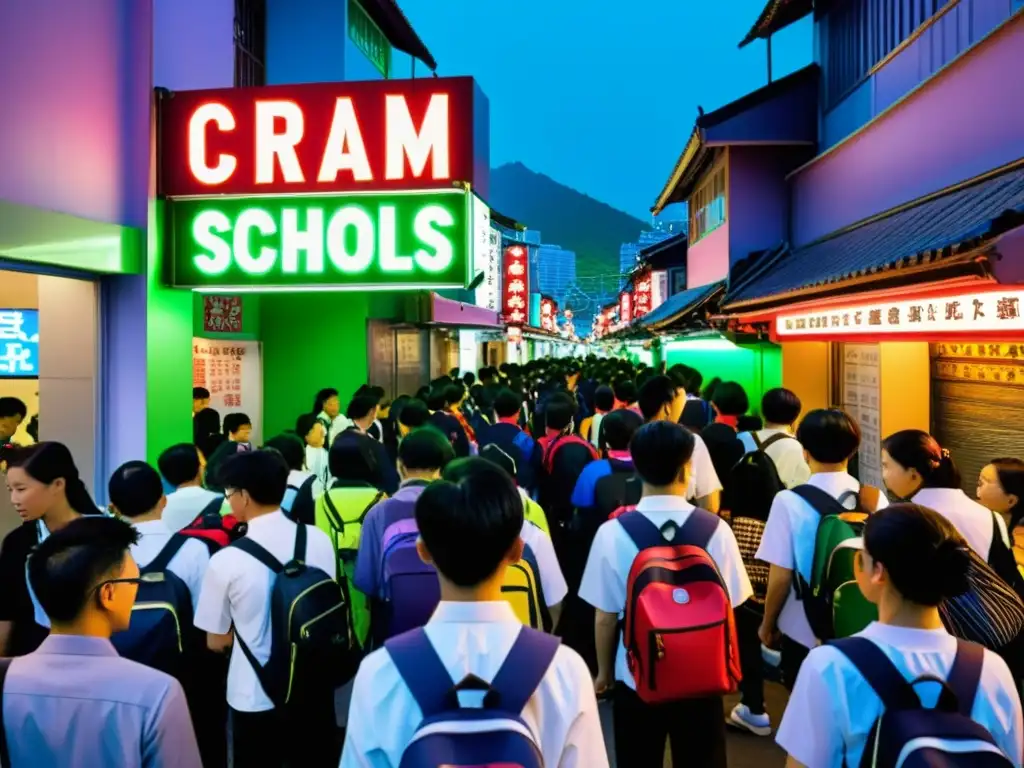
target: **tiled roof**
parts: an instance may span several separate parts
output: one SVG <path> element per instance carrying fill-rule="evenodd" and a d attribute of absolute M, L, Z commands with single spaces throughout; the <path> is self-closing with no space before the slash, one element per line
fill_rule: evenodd
<path fill-rule="evenodd" d="M 653 310 L 633 323 L 632 328 L 650 328 L 668 323 L 685 314 L 697 308 L 723 288 L 725 282 L 718 282 L 686 290 L 672 296 Z"/>
<path fill-rule="evenodd" d="M 995 221 L 1009 211 L 1015 219 L 1024 213 L 1024 166 L 1018 165 L 1011 170 L 988 176 L 906 205 L 838 231 L 794 251 L 784 247 L 765 255 L 763 264 L 755 265 L 730 290 L 725 300 L 725 305 L 771 297 L 797 290 L 837 283 L 876 272 L 921 264 L 933 259 L 939 260 L 976 246 L 980 240 L 994 234 Z"/>
<path fill-rule="evenodd" d="M 740 42 L 739 47 L 743 47 L 758 38 L 766 38 L 814 11 L 814 0 L 767 0 L 766 5 L 759 17 L 745 38 Z"/>

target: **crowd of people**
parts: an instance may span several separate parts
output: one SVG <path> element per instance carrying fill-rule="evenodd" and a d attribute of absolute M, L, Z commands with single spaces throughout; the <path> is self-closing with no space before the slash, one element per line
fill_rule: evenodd
<path fill-rule="evenodd" d="M 12 398 L 0 398 L 0 460 L 11 501 L 23 523 L 4 538 L 0 558 L 0 766 L 27 766 L 427 766 L 496 764 L 598 768 L 609 764 L 597 701 L 609 698 L 619 766 L 661 768 L 669 742 L 674 766 L 727 766 L 726 727 L 777 740 L 793 766 L 897 765 L 944 756 L 943 765 L 1023 765 L 1024 743 L 1020 694 L 1024 673 L 1024 460 L 995 457 L 978 478 L 976 500 L 966 495 L 952 455 L 927 433 L 909 429 L 886 437 L 882 446 L 883 489 L 862 485 L 855 476 L 862 435 L 855 419 L 837 408 L 805 412 L 795 392 L 772 388 L 754 405 L 738 382 L 711 380 L 687 365 L 649 367 L 610 357 L 536 361 L 450 374 L 389 402 L 383 389 L 367 384 L 344 401 L 337 389 L 322 389 L 292 429 L 253 446 L 250 417 L 213 411 L 206 390 L 193 390 L 193 442 L 166 447 L 155 465 L 130 460 L 109 477 L 105 510 L 94 503 L 66 446 L 50 441 L 22 447 L 9 442 L 27 410 Z M 765 680 L 779 680 L 791 693 L 780 723 L 765 708 Z M 350 694 L 343 728 L 335 712 L 339 689 Z M 740 701 L 727 713 L 722 698 L 738 691 Z"/>

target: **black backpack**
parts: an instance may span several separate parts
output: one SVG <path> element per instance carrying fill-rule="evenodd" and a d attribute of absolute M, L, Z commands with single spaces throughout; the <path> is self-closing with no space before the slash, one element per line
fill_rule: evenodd
<path fill-rule="evenodd" d="M 113 635 L 111 641 L 121 656 L 161 671 L 180 679 L 186 670 L 186 656 L 195 650 L 197 634 L 194 627 L 191 595 L 185 582 L 168 568 L 171 561 L 190 537 L 179 533 L 172 537 L 153 561 L 139 571 L 141 578 L 128 629 Z"/>
<path fill-rule="evenodd" d="M 309 525 L 315 525 L 315 501 L 313 495 L 313 486 L 316 480 L 316 475 L 311 475 L 299 486 L 288 486 L 297 492 L 292 502 L 291 508 L 287 511 L 286 516 L 294 522 Z"/>
<path fill-rule="evenodd" d="M 612 473 L 599 479 L 594 488 L 594 508 L 597 519 L 597 526 L 606 521 L 620 508 L 634 506 L 640 501 L 642 494 L 642 482 L 635 472 L 631 463 L 609 460 Z"/>
<path fill-rule="evenodd" d="M 773 501 L 776 495 L 786 488 L 779 476 L 777 468 L 772 458 L 766 454 L 766 449 L 777 442 L 786 439 L 796 439 L 785 433 L 778 433 L 761 442 L 753 431 L 751 435 L 757 448 L 745 454 L 731 469 L 728 481 L 732 517 L 743 517 L 766 522 Z"/>
<path fill-rule="evenodd" d="M 280 708 L 303 700 L 308 692 L 319 692 L 337 687 L 347 682 L 355 668 L 356 659 L 349 626 L 349 614 L 341 585 L 322 570 L 306 564 L 307 526 L 297 523 L 294 553 L 291 560 L 283 565 L 263 547 L 247 536 L 231 544 L 270 568 L 275 574 L 270 596 L 271 650 L 268 663 L 261 665 L 236 629 L 235 636 L 241 650 L 253 668 L 266 695 Z"/>

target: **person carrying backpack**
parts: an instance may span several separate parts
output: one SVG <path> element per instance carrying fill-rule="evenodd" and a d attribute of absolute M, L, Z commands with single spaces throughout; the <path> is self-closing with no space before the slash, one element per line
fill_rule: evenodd
<path fill-rule="evenodd" d="M 285 498 L 282 504 L 282 510 L 291 520 L 309 525 L 315 524 L 315 509 L 316 501 L 324 491 L 324 485 L 315 474 L 305 469 L 306 450 L 302 441 L 296 434 L 284 433 L 268 440 L 264 446 L 278 451 L 290 468 Z"/>
<path fill-rule="evenodd" d="M 289 521 L 279 509 L 287 488 L 288 467 L 277 451 L 259 450 L 236 455 L 224 462 L 221 473 L 233 514 L 248 525 L 246 536 L 213 555 L 207 570 L 195 616 L 195 626 L 208 633 L 207 644 L 212 650 L 231 653 L 227 684 L 227 702 L 231 709 L 234 764 L 237 768 L 275 768 L 287 764 L 323 766 L 337 764 L 338 738 L 334 707 L 334 690 L 352 676 L 356 660 L 344 594 L 336 580 L 336 552 L 328 536 L 317 528 Z"/>
<path fill-rule="evenodd" d="M 512 765 L 533 768 L 573 764 L 590 768 L 609 766 L 594 694 L 586 666 L 574 652 L 560 646 L 556 637 L 526 629 L 500 595 L 506 568 L 520 559 L 523 506 L 516 488 L 500 468 L 478 459 L 460 483 L 437 481 L 424 490 L 416 503 L 415 518 L 420 537 L 416 550 L 437 568 L 442 599 L 426 626 L 391 639 L 364 659 L 355 679 L 341 768 L 358 768 L 373 763 L 430 768 L 445 764 L 465 766 Z M 487 728 L 475 727 L 485 713 Z"/>
<path fill-rule="evenodd" d="M 840 409 L 817 409 L 806 414 L 796 434 L 805 451 L 812 475 L 807 484 L 778 493 L 773 502 L 756 557 L 770 565 L 764 615 L 758 634 L 764 646 L 781 648 L 782 683 L 791 688 L 807 652 L 822 641 L 846 634 L 845 627 L 863 628 L 874 616 L 874 608 L 865 602 L 852 582 L 853 540 L 859 535 L 866 515 L 888 505 L 885 495 L 873 488 L 863 488 L 847 471 L 848 463 L 860 448 L 861 432 L 855 420 Z M 839 587 L 850 599 L 833 611 Z"/>
<path fill-rule="evenodd" d="M 741 676 L 733 611 L 753 593 L 733 533 L 724 521 L 685 500 L 696 436 L 673 421 L 655 421 L 638 430 L 630 444 L 634 466 L 643 483 L 643 496 L 635 510 L 603 523 L 595 537 L 580 588 L 580 596 L 597 610 L 595 633 L 598 667 L 595 689 L 599 695 L 612 688 L 616 751 L 628 757 L 629 768 L 662 768 L 666 737 L 671 741 L 674 766 L 726 767 L 723 695 L 734 691 Z"/>
<path fill-rule="evenodd" d="M 853 637 L 835 641 L 810 651 L 799 674 L 776 738 L 789 755 L 791 766 L 940 766 L 971 768 L 1021 765 L 1024 746 L 1021 705 L 1015 682 L 1004 661 L 992 652 L 952 636 L 944 629 L 938 605 L 967 591 L 970 554 L 965 540 L 946 519 L 929 509 L 913 504 L 897 504 L 868 517 L 857 558 L 856 579 L 865 597 L 878 607 L 879 620 Z"/>
<path fill-rule="evenodd" d="M 477 431 L 478 447 L 482 451 L 489 445 L 495 445 L 515 460 L 519 486 L 531 493 L 536 489 L 537 473 L 540 462 L 540 450 L 531 434 L 521 428 L 519 422 L 523 404 L 523 396 L 506 387 L 499 389 L 494 398 L 495 423 L 481 426 Z"/>

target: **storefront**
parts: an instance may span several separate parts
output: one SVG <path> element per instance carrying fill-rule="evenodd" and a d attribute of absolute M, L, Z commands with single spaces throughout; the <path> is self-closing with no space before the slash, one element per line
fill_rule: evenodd
<path fill-rule="evenodd" d="M 245 410 L 265 437 L 293 426 L 297 415 L 310 411 L 317 389 L 335 386 L 345 398 L 369 380 L 392 394 L 414 391 L 438 370 L 458 366 L 458 341 L 450 338 L 451 325 L 437 324 L 436 309 L 447 305 L 433 291 L 465 291 L 487 254 L 488 224 L 475 191 L 485 196 L 488 182 L 488 102 L 471 78 L 434 78 L 429 80 L 354 82 L 174 93 L 160 99 L 161 151 L 160 191 L 164 202 L 163 240 L 168 256 L 164 278 L 170 286 L 203 295 L 193 303 L 194 325 L 202 316 L 204 345 L 197 340 L 193 349 L 194 381 L 215 367 L 223 410 Z M 238 317 L 229 327 L 217 328 L 206 322 L 212 303 L 219 307 L 217 317 Z M 213 349 L 228 350 L 227 366 L 202 361 Z"/>

